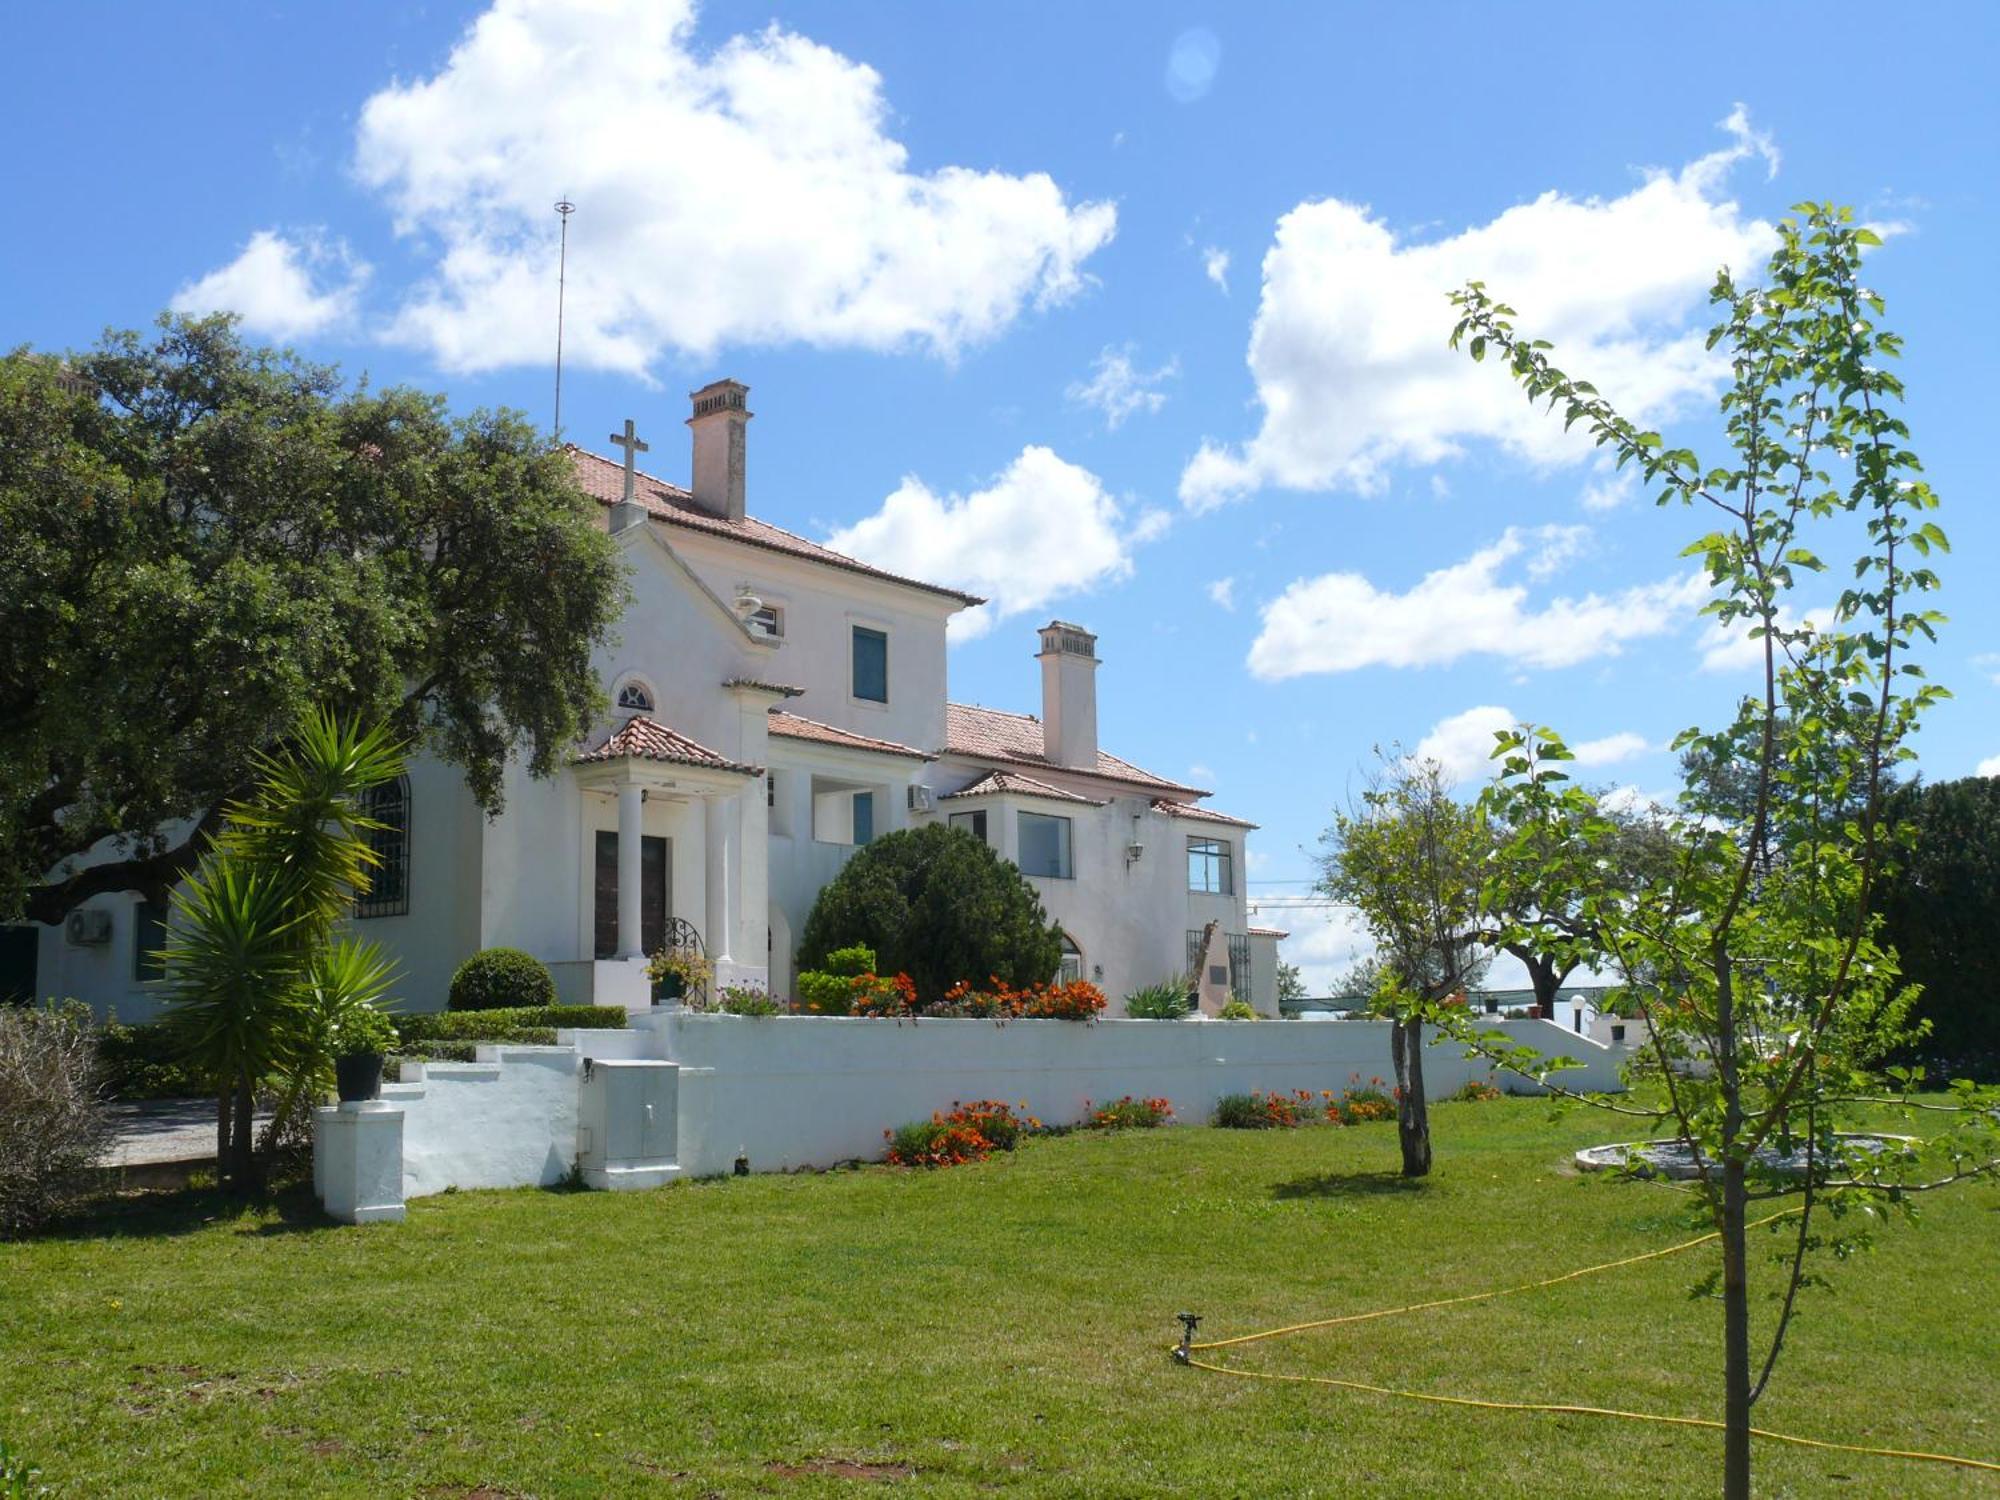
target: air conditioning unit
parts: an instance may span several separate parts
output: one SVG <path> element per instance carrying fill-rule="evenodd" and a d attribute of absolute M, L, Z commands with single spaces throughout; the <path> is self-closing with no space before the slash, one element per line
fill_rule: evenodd
<path fill-rule="evenodd" d="M 69 913 L 65 921 L 65 937 L 72 946 L 93 946 L 108 943 L 112 935 L 112 912 L 104 909 L 77 909 Z"/>
<path fill-rule="evenodd" d="M 907 787 L 907 805 L 910 811 L 927 813 L 935 810 L 936 796 L 933 787 L 921 784 L 913 784 Z"/>

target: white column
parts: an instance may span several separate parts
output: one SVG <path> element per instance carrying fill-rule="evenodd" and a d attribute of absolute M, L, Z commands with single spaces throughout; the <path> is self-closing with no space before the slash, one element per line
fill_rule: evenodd
<path fill-rule="evenodd" d="M 705 829 L 704 865 L 705 871 L 705 930 L 703 935 L 711 961 L 719 962 L 731 959 L 733 911 L 730 899 L 740 856 L 731 799 L 711 795 L 704 799 Z"/>
<path fill-rule="evenodd" d="M 618 919 L 617 956 L 623 960 L 643 956 L 642 912 L 642 838 L 644 791 L 637 783 L 627 782 L 618 787 Z"/>

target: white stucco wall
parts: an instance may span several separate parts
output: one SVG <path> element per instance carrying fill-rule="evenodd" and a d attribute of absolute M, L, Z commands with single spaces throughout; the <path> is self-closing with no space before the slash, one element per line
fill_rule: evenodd
<path fill-rule="evenodd" d="M 550 1185 L 567 1177 L 576 1159 L 579 1055 L 573 1047 L 498 1047 L 479 1049 L 480 1062 L 423 1064 L 419 1081 L 384 1085 L 383 1098 L 404 1109 L 404 1196 L 418 1197 L 454 1186 L 466 1188 Z"/>

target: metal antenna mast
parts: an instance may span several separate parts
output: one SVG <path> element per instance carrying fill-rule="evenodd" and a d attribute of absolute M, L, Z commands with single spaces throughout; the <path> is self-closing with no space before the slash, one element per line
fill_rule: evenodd
<path fill-rule="evenodd" d="M 562 430 L 561 423 L 562 362 L 564 309 L 566 286 L 566 251 L 568 218 L 575 209 L 575 204 L 565 197 L 553 205 L 561 220 L 561 231 L 559 257 L 558 318 L 555 372 L 555 396 L 554 435 L 559 441 Z"/>

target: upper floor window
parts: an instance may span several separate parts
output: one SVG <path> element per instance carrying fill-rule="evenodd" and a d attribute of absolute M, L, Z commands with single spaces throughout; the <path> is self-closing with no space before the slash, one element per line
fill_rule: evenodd
<path fill-rule="evenodd" d="M 1069 818 L 1021 811 L 1018 815 L 1019 853 L 1018 866 L 1024 874 L 1052 878 L 1073 878 L 1072 847 L 1072 824 Z"/>
<path fill-rule="evenodd" d="M 852 842 L 857 846 L 869 844 L 875 836 L 875 798 L 873 792 L 856 792 L 852 799 Z"/>
<path fill-rule="evenodd" d="M 371 890 L 354 901 L 356 919 L 407 914 L 409 910 L 410 814 L 410 790 L 407 776 L 400 776 L 364 792 L 361 801 L 361 813 L 379 825 L 366 831 L 366 839 L 378 858 L 371 873 Z"/>
<path fill-rule="evenodd" d="M 852 695 L 858 699 L 882 703 L 888 702 L 887 635 L 882 631 L 858 625 L 852 628 Z"/>
<path fill-rule="evenodd" d="M 634 680 L 625 682 L 617 689 L 616 706 L 619 710 L 651 714 L 656 705 L 651 691 L 642 683 Z"/>
<path fill-rule="evenodd" d="M 969 811 L 950 813 L 948 821 L 951 827 L 960 829 L 970 833 L 983 843 L 987 842 L 987 812 L 983 809 Z"/>
<path fill-rule="evenodd" d="M 1188 889 L 1192 892 L 1233 895 L 1232 846 L 1225 840 L 1191 836 L 1188 840 Z"/>
<path fill-rule="evenodd" d="M 774 639 L 784 637 L 784 612 L 782 607 L 774 604 L 764 604 L 747 617 L 747 625 L 752 632 Z"/>

